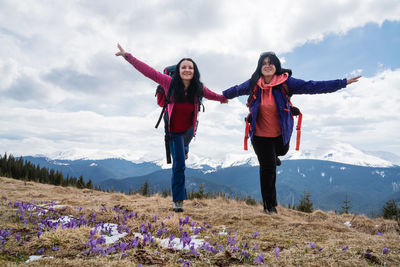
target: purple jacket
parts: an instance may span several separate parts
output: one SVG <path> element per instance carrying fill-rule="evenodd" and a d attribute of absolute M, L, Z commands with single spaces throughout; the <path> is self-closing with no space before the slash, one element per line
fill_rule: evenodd
<path fill-rule="evenodd" d="M 294 94 L 317 94 L 334 92 L 347 86 L 347 79 L 342 79 L 326 81 L 306 81 L 290 77 L 285 81 L 289 89 L 290 96 Z M 280 125 L 282 130 L 282 134 L 284 145 L 286 145 L 290 140 L 292 134 L 294 121 L 293 118 L 288 110 L 286 97 L 284 91 L 274 88 L 272 92 L 276 103 Z M 237 85 L 223 91 L 223 94 L 228 100 L 242 95 L 248 95 L 251 93 L 250 80 L 247 81 L 239 85 Z M 257 92 L 257 97 L 255 102 L 254 100 L 250 106 L 250 112 L 252 115 L 252 119 L 249 133 L 251 140 L 253 139 L 261 96 L 261 92 L 260 88 Z"/>
<path fill-rule="evenodd" d="M 154 81 L 165 89 L 165 93 L 167 96 L 169 87 L 172 77 L 157 71 L 143 62 L 134 57 L 129 53 L 125 53 L 125 59 L 131 64 L 140 72 L 145 76 L 149 78 Z M 225 96 L 217 94 L 208 89 L 207 87 L 203 86 L 203 95 L 206 99 L 213 100 L 221 102 L 225 100 Z M 195 101 L 195 112 L 193 118 L 193 136 L 196 132 L 196 125 L 199 107 L 199 103 Z M 168 103 L 169 127 L 170 130 L 171 115 L 174 107 L 174 103 Z"/>

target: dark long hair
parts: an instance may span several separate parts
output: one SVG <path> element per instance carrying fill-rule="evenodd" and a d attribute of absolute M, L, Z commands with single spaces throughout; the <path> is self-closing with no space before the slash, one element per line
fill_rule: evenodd
<path fill-rule="evenodd" d="M 194 74 L 189 86 L 187 90 L 187 98 L 190 103 L 194 103 L 196 96 L 199 102 L 203 96 L 203 85 L 200 80 L 200 73 L 196 64 L 192 59 L 188 58 L 182 58 L 176 66 L 169 88 L 168 93 L 167 99 L 169 100 L 172 95 L 172 102 L 185 102 L 184 85 L 182 80 L 180 76 L 180 66 L 183 61 L 189 61 L 193 63 L 194 69 Z"/>
<path fill-rule="evenodd" d="M 265 52 L 260 55 L 258 62 L 257 67 L 255 71 L 252 75 L 250 81 L 250 88 L 252 92 L 255 85 L 256 85 L 259 79 L 262 75 L 261 68 L 262 70 L 262 65 L 265 58 L 268 57 L 269 59 L 270 64 L 274 65 L 276 69 L 276 73 L 274 74 L 278 75 L 282 74 L 286 72 L 291 76 L 293 72 L 289 69 L 285 69 L 281 67 L 281 63 L 279 59 L 274 52 Z"/>

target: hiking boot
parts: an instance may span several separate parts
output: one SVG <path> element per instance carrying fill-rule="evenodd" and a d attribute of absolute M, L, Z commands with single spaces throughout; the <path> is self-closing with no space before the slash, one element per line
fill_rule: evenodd
<path fill-rule="evenodd" d="M 183 201 L 178 201 L 179 212 L 183 212 L 184 210 L 183 205 Z"/>
<path fill-rule="evenodd" d="M 276 208 L 277 207 L 273 207 L 269 209 L 269 213 L 272 214 L 277 214 L 278 212 Z"/>
<path fill-rule="evenodd" d="M 281 165 L 281 161 L 277 156 L 276 158 L 276 166 L 280 166 Z"/>
<path fill-rule="evenodd" d="M 185 211 L 183 209 L 183 201 L 175 201 L 177 202 L 173 202 L 173 211 L 176 212 L 181 212 Z"/>

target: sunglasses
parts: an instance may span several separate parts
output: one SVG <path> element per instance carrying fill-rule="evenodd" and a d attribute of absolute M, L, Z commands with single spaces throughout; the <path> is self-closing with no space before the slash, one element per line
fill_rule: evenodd
<path fill-rule="evenodd" d="M 260 54 L 260 57 L 271 56 L 275 56 L 277 55 L 273 52 L 264 52 Z"/>

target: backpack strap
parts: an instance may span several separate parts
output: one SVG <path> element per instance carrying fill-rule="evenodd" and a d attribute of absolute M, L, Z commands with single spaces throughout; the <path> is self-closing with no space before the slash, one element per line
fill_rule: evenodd
<path fill-rule="evenodd" d="M 297 133 L 296 140 L 296 148 L 297 152 L 299 150 L 301 135 L 301 134 L 302 114 L 299 109 L 292 104 L 290 98 L 290 94 L 289 89 L 286 83 L 285 81 L 282 85 L 282 90 L 285 95 L 287 99 L 288 107 L 285 111 L 291 112 L 292 117 L 294 116 L 298 116 L 297 124 L 296 129 Z"/>
<path fill-rule="evenodd" d="M 158 128 L 159 124 L 160 124 L 161 120 L 163 117 L 165 110 L 166 112 L 167 105 L 166 103 L 163 107 L 159 117 L 155 126 L 155 128 Z"/>
<path fill-rule="evenodd" d="M 251 91 L 247 101 L 247 104 L 246 104 L 249 108 L 250 106 L 257 97 L 257 93 L 258 89 L 257 83 L 253 88 L 253 90 Z"/>

